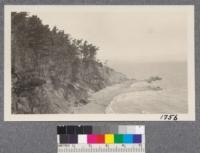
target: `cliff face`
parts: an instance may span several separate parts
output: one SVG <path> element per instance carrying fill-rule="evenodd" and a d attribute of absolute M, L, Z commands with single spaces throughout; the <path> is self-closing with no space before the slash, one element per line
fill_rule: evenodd
<path fill-rule="evenodd" d="M 51 96 L 48 97 L 48 101 L 50 101 L 51 109 L 52 107 L 51 112 L 58 113 L 73 113 L 73 107 L 81 105 L 84 105 L 88 103 L 88 96 L 91 94 L 104 88 L 107 86 L 122 82 L 123 81 L 127 80 L 126 76 L 120 73 L 116 72 L 108 67 L 97 67 L 97 69 L 99 69 L 98 73 L 93 76 L 95 78 L 90 81 L 91 82 L 86 82 L 81 79 L 78 82 L 74 83 L 68 83 L 67 85 L 63 85 L 59 87 L 59 88 L 55 90 L 55 89 L 50 93 L 46 92 Z M 48 88 L 45 88 L 45 90 L 49 90 L 49 86 Z M 63 101 L 64 103 L 64 108 L 63 105 Z"/>
<path fill-rule="evenodd" d="M 84 105 L 88 103 L 88 96 L 108 86 L 127 80 L 126 76 L 118 72 L 117 72 L 110 68 L 96 63 L 95 68 L 95 73 L 90 74 L 88 78 L 87 77 L 83 78 L 82 77 L 78 78 L 76 82 L 69 82 L 69 80 L 60 79 L 66 76 L 58 75 L 57 77 L 47 76 L 42 85 L 36 87 L 31 91 L 25 91 L 18 97 L 12 100 L 18 100 L 17 112 L 15 106 L 13 106 L 14 113 L 73 113 L 73 108 L 77 106 Z M 91 67 L 95 67 L 92 64 Z"/>
<path fill-rule="evenodd" d="M 103 70 L 104 71 L 100 73 L 104 74 L 104 79 L 106 80 L 107 84 L 108 85 L 112 85 L 118 83 L 120 83 L 126 80 L 127 80 L 127 79 L 126 75 L 123 74 L 119 72 L 117 72 L 113 69 L 108 67 L 104 67 Z"/>
<path fill-rule="evenodd" d="M 40 19 L 36 15 L 30 16 L 25 12 L 11 12 L 11 47 L 12 57 L 11 61 L 12 71 L 12 113 L 71 113 L 73 107 L 77 105 L 85 105 L 88 101 L 88 95 L 106 87 L 107 86 L 126 80 L 125 76 L 102 64 L 96 57 L 97 52 L 99 48 L 85 40 L 72 38 L 69 34 L 64 33 L 64 31 L 59 30 L 54 26 L 51 30 L 48 25 L 44 25 Z"/>

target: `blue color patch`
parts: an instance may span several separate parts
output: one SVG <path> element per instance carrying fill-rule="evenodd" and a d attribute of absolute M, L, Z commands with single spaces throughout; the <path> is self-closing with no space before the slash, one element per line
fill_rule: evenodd
<path fill-rule="evenodd" d="M 133 139 L 133 143 L 142 143 L 142 138 L 141 134 L 134 134 L 133 137 L 132 141 Z"/>
<path fill-rule="evenodd" d="M 123 139 L 123 143 L 133 143 L 133 135 L 131 134 L 124 134 Z"/>

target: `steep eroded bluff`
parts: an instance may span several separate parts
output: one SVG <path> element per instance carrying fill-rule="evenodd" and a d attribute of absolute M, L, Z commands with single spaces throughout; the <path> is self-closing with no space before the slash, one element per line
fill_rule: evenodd
<path fill-rule="evenodd" d="M 83 105 L 88 103 L 88 96 L 93 93 L 111 85 L 125 81 L 128 78 L 124 74 L 117 72 L 110 68 L 101 64 L 97 63 L 93 63 L 86 68 L 88 69 L 83 69 L 79 72 L 80 74 L 76 77 L 76 81 L 71 81 L 66 77 L 60 74 L 56 74 L 52 72 L 45 77 L 42 78 L 42 80 L 36 80 L 28 78 L 26 82 L 25 78 L 20 82 L 25 82 L 23 83 L 27 85 L 21 85 L 23 89 L 19 95 L 14 94 L 15 98 L 12 99 L 17 101 L 13 103 L 12 107 L 13 113 L 69 113 L 73 113 L 73 108 L 79 105 Z M 38 83 L 31 89 L 29 89 L 34 83 L 34 81 Z M 23 87 L 27 86 L 27 88 Z"/>

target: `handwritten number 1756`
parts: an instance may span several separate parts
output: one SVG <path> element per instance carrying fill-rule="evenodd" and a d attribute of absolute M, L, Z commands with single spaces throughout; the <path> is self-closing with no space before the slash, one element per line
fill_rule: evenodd
<path fill-rule="evenodd" d="M 176 115 L 167 114 L 163 114 L 165 115 L 161 115 L 160 119 L 163 120 L 173 121 L 177 121 L 178 119 L 177 113 Z"/>

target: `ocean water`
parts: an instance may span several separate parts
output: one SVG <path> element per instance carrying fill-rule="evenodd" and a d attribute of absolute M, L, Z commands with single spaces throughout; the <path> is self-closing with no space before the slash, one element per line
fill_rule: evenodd
<path fill-rule="evenodd" d="M 131 105 L 136 105 L 140 102 L 140 107 L 138 106 L 141 112 L 154 113 L 187 113 L 188 109 L 187 90 L 187 62 L 180 62 L 158 63 L 120 63 L 114 62 L 109 65 L 116 70 L 125 74 L 130 78 L 134 78 L 140 80 L 147 79 L 152 76 L 159 76 L 163 80 L 154 82 L 154 85 L 164 89 L 156 93 L 146 92 L 137 93 L 137 95 L 134 93 L 123 95 L 116 100 L 112 102 L 112 111 L 115 113 L 131 113 L 135 107 L 131 107 Z M 127 98 L 126 103 L 121 97 L 123 96 Z M 157 108 L 157 110 L 150 108 L 152 106 Z M 136 99 L 138 103 L 132 102 Z M 149 108 L 148 104 L 144 104 L 149 102 Z M 118 109 L 119 107 L 124 109 Z"/>

